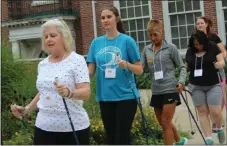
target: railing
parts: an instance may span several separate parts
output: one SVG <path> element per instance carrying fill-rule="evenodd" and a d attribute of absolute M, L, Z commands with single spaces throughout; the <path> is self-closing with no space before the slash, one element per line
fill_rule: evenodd
<path fill-rule="evenodd" d="M 41 17 L 47 17 L 51 15 L 56 16 L 60 16 L 58 15 L 65 16 L 75 16 L 77 15 L 77 11 L 72 9 L 72 4 L 71 0 L 41 0 L 37 1 L 31 0 L 7 0 L 8 12 L 9 20 L 15 20 Z"/>

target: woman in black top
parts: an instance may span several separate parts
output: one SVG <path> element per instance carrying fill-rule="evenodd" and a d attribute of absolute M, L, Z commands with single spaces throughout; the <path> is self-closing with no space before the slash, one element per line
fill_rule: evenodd
<path fill-rule="evenodd" d="M 210 41 L 216 44 L 222 53 L 224 58 L 226 58 L 226 51 L 225 46 L 222 42 L 220 38 L 217 34 L 212 32 L 211 29 L 212 25 L 212 21 L 209 18 L 202 16 L 198 17 L 197 16 L 196 23 L 196 29 L 204 32 L 207 36 Z M 226 103 L 226 77 L 225 72 L 223 68 L 221 68 L 220 70 L 219 68 L 221 78 L 222 86 L 223 95 L 222 104 L 222 112 Z M 213 127 L 213 131 L 215 132 L 216 130 L 216 126 L 214 122 Z"/>
<path fill-rule="evenodd" d="M 217 75 L 218 69 L 223 68 L 224 62 L 223 56 L 219 50 L 217 45 L 209 41 L 205 33 L 202 31 L 197 30 L 191 37 L 189 41 L 189 48 L 186 54 L 186 61 L 189 72 L 190 70 L 189 81 L 189 89 L 192 93 L 193 102 L 197 109 L 199 114 L 199 121 L 206 139 L 207 144 L 213 144 L 211 127 L 210 125 L 211 121 L 209 117 L 213 117 L 212 118 L 217 125 L 218 129 L 218 137 L 220 143 L 224 143 L 225 139 L 225 135 L 222 126 L 222 118 L 221 109 L 222 99 L 221 88 L 219 82 L 218 76 Z"/>

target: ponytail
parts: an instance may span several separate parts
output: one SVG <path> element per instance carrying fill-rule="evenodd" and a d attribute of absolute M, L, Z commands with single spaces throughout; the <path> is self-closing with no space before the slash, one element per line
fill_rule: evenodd
<path fill-rule="evenodd" d="M 117 30 L 121 33 L 125 34 L 126 33 L 123 27 L 123 24 L 121 20 L 120 19 L 117 23 Z"/>

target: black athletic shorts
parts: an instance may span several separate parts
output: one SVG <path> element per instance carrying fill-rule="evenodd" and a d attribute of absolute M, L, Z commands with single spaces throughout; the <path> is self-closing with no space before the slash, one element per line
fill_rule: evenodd
<path fill-rule="evenodd" d="M 160 108 L 164 106 L 162 105 L 169 104 L 173 104 L 171 103 L 175 102 L 177 106 L 181 104 L 179 93 L 175 92 L 177 93 L 158 94 L 160 95 L 152 95 L 150 103 L 150 106 L 159 108 L 160 106 Z"/>

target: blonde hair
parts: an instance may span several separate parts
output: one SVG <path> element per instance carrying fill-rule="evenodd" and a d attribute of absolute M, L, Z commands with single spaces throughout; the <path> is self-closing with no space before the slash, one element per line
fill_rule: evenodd
<path fill-rule="evenodd" d="M 154 33 L 158 33 L 162 34 L 163 29 L 163 25 L 161 21 L 156 19 L 152 19 L 154 20 L 150 20 L 147 25 L 147 31 L 149 34 Z"/>
<path fill-rule="evenodd" d="M 63 43 L 64 41 L 65 50 L 66 52 L 70 52 L 72 49 L 72 44 L 73 38 L 70 30 L 67 24 L 61 19 L 51 19 L 53 20 L 48 20 L 48 21 L 41 25 L 42 39 L 41 38 L 42 44 L 42 50 L 45 50 L 43 51 L 48 52 L 46 48 L 45 47 L 44 43 L 45 38 L 44 31 L 46 28 L 52 27 L 56 27 L 57 31 L 62 35 Z"/>

